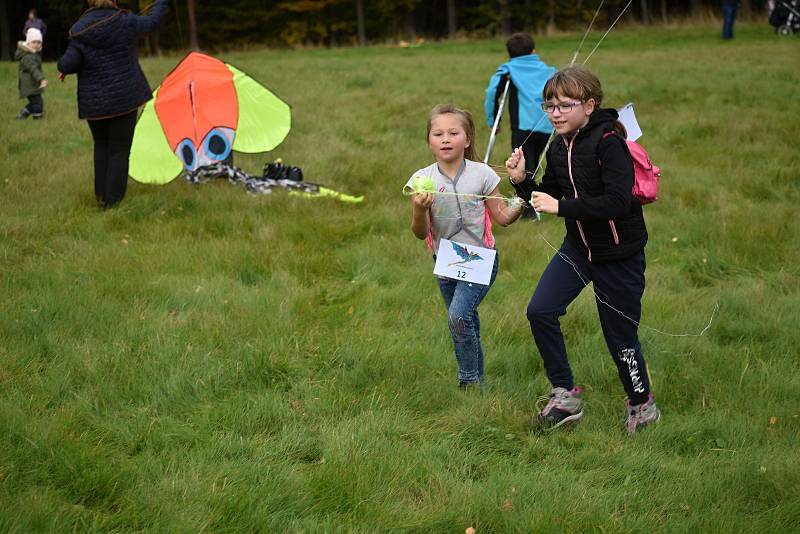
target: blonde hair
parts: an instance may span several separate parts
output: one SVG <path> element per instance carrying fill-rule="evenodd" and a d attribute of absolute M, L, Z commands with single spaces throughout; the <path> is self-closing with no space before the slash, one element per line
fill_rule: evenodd
<path fill-rule="evenodd" d="M 474 147 L 475 143 L 475 128 L 473 119 L 470 113 L 452 104 L 443 104 L 435 106 L 431 111 L 427 123 L 427 127 L 426 142 L 429 137 L 433 120 L 439 115 L 450 114 L 458 116 L 467 138 L 468 144 L 465 148 L 464 155 L 465 159 L 476 161 L 478 160 L 477 154 Z"/>
<path fill-rule="evenodd" d="M 88 3 L 91 8 L 117 8 L 117 0 L 88 0 Z"/>

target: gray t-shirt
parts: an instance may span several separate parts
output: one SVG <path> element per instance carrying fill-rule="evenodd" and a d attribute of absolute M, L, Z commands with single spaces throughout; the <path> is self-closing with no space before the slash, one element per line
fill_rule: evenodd
<path fill-rule="evenodd" d="M 436 163 L 414 172 L 406 184 L 406 188 L 413 188 L 413 183 L 416 176 L 432 177 L 437 192 L 444 194 L 436 194 L 430 211 L 431 219 L 431 235 L 427 242 L 435 254 L 437 250 L 441 238 L 466 244 L 494 249 L 495 242 L 491 229 L 491 221 L 484 198 L 461 195 L 489 195 L 500 183 L 500 177 L 486 164 L 464 159 L 464 164 L 453 180 L 442 173 Z M 457 195 L 447 193 L 459 193 Z"/>

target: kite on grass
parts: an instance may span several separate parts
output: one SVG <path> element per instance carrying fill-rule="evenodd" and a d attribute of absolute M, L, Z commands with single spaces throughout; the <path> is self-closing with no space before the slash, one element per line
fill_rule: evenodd
<path fill-rule="evenodd" d="M 289 105 L 252 78 L 234 67 L 215 58 L 196 52 L 190 52 L 173 70 L 153 93 L 154 98 L 147 103 L 136 127 L 130 158 L 129 174 L 139 182 L 151 184 L 167 184 L 184 171 L 189 181 L 198 183 L 209 177 L 227 177 L 230 181 L 244 184 L 252 193 L 267 193 L 277 186 L 306 194 L 332 196 L 351 202 L 359 202 L 364 198 L 343 195 L 315 184 L 296 180 L 280 180 L 267 176 L 252 176 L 230 164 L 232 152 L 257 153 L 271 151 L 283 141 L 291 128 L 291 110 Z"/>

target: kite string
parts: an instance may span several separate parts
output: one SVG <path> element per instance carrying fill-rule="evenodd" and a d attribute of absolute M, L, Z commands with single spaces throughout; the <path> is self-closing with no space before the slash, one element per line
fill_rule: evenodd
<path fill-rule="evenodd" d="M 601 0 L 578 46 L 573 55 L 570 66 L 574 65 L 575 62 L 592 27 L 604 4 L 605 0 Z M 519 146 L 523 146 L 546 117 L 547 116 L 542 114 L 524 141 Z M 554 137 L 552 132 L 542 153 L 545 154 L 553 137 Z M 533 174 L 534 178 L 538 172 L 544 158 L 540 157 L 536 170 Z"/>
<path fill-rule="evenodd" d="M 605 33 L 598 42 L 588 55 L 583 62 L 583 65 L 585 65 L 603 41 L 615 26 L 630 6 L 634 0 L 629 0 L 628 2 L 606 32 Z"/>
<path fill-rule="evenodd" d="M 445 195 L 463 197 L 470 199 L 496 199 L 501 200 L 507 204 L 512 205 L 516 203 L 526 204 L 524 200 L 518 197 L 507 197 L 500 195 L 486 195 L 467 193 L 462 193 L 446 191 L 439 191 L 417 190 L 408 187 L 404 187 L 403 191 L 403 195 L 408 196 L 418 193 L 427 193 L 435 195 Z"/>
<path fill-rule="evenodd" d="M 576 50 L 570 63 L 570 66 L 574 64 L 587 37 L 601 9 L 604 3 L 604 0 L 602 0 L 594 14 L 594 15 L 589 24 L 577 49 Z"/>

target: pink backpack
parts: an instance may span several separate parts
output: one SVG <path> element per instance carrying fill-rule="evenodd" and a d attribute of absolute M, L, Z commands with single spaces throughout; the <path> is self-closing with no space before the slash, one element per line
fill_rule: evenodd
<path fill-rule="evenodd" d="M 633 195 L 639 200 L 642 205 L 650 203 L 657 199 L 658 185 L 660 174 L 660 168 L 652 163 L 645 149 L 636 142 L 625 139 L 628 148 L 633 161 L 634 171 L 634 184 L 632 190 Z M 604 138 L 610 135 L 617 135 L 612 131 L 603 135 Z"/>
<path fill-rule="evenodd" d="M 642 205 L 650 203 L 657 199 L 658 185 L 660 174 L 660 168 L 652 163 L 645 149 L 635 141 L 625 140 L 633 160 L 635 177 L 632 192 Z"/>

